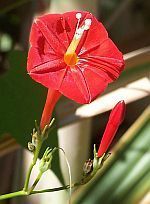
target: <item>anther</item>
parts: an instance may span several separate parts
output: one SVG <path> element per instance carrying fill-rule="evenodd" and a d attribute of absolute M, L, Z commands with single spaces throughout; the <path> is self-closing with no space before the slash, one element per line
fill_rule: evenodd
<path fill-rule="evenodd" d="M 84 30 L 88 30 L 90 28 L 92 20 L 90 19 L 86 19 L 85 22 Z"/>
<path fill-rule="evenodd" d="M 77 29 L 75 34 L 75 38 L 78 39 L 81 37 L 84 31 L 84 26 L 82 29 L 82 27 L 78 29 Z"/>
<path fill-rule="evenodd" d="M 78 20 L 81 19 L 82 16 L 81 13 L 78 13 L 77 12 L 76 17 Z"/>

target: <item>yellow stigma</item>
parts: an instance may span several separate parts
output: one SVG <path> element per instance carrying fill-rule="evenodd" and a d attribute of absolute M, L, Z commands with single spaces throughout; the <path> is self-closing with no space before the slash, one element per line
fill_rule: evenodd
<path fill-rule="evenodd" d="M 87 19 L 86 18 L 85 23 L 82 27 L 78 28 L 79 26 L 80 20 L 82 16 L 81 13 L 77 13 L 76 16 L 76 17 L 78 21 L 77 20 L 77 25 L 74 36 L 65 54 L 64 55 L 64 60 L 67 65 L 72 66 L 76 65 L 78 61 L 78 58 L 76 53 L 75 52 L 80 41 L 82 36 L 83 36 L 84 31 L 89 29 L 91 24 L 91 19 Z"/>

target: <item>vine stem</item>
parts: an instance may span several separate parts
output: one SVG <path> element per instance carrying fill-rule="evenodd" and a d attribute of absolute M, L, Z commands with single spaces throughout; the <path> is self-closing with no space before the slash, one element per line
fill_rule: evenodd
<path fill-rule="evenodd" d="M 23 191 L 27 192 L 29 184 L 29 182 L 32 170 L 34 166 L 35 165 L 38 158 L 39 154 L 43 141 L 41 140 L 39 140 L 35 151 L 32 163 L 31 163 L 26 177 L 24 186 Z"/>
<path fill-rule="evenodd" d="M 53 192 L 58 191 L 65 190 L 70 188 L 70 185 L 68 185 L 60 187 L 49 189 L 40 190 L 36 191 L 26 192 L 24 190 L 11 193 L 3 195 L 0 196 L 0 200 L 3 200 L 15 197 L 24 196 L 35 194 L 37 194 L 49 192 Z M 78 186 L 82 184 L 76 183 L 71 186 L 72 188 Z"/>
<path fill-rule="evenodd" d="M 28 192 L 30 195 L 32 191 L 33 192 L 34 189 L 41 178 L 41 177 L 43 174 L 43 172 L 40 172 L 37 177 L 32 186 L 29 190 Z"/>
<path fill-rule="evenodd" d="M 46 189 L 34 191 L 31 192 L 31 194 L 37 194 L 41 193 L 52 192 L 57 191 L 66 190 L 70 188 L 70 185 L 66 185 L 66 186 L 59 187 L 50 189 Z M 76 184 L 72 184 L 71 188 L 72 188 L 82 185 L 81 183 L 74 183 Z"/>
<path fill-rule="evenodd" d="M 19 191 L 7 194 L 3 195 L 0 196 L 0 200 L 3 200 L 15 197 L 23 196 L 27 195 L 27 192 L 26 192 L 22 190 L 23 191 Z"/>

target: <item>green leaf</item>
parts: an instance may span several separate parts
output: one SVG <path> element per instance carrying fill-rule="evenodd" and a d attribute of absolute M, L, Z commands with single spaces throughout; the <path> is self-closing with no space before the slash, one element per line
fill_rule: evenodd
<path fill-rule="evenodd" d="M 10 67 L 10 69 L 2 75 L 0 75 L 0 137 L 6 133 L 10 134 L 11 136 L 15 138 L 18 143 L 27 148 L 28 141 L 31 141 L 31 134 L 32 130 L 35 126 L 34 122 L 35 120 L 40 121 L 41 116 L 45 101 L 47 92 L 46 88 L 32 80 L 27 73 L 26 68 L 26 60 L 27 56 L 24 52 L 18 51 L 12 51 L 8 56 L 8 60 Z M 50 134 L 49 137 L 46 141 L 42 150 L 41 156 L 47 146 L 53 147 L 58 146 L 57 130 L 56 126 Z M 57 162 L 53 164 L 55 171 L 55 173 L 59 171 L 58 164 L 59 162 L 57 158 Z"/>

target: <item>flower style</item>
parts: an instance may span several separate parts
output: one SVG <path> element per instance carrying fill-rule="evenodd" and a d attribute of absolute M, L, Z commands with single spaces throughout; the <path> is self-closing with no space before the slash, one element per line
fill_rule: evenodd
<path fill-rule="evenodd" d="M 81 12 L 74 11 L 61 14 L 50 14 L 39 17 L 33 23 L 30 35 L 30 47 L 28 57 L 27 69 L 30 76 L 36 81 L 47 87 L 58 91 L 67 97 L 81 104 L 89 103 L 105 90 L 108 84 L 118 78 L 124 67 L 124 61 L 121 53 L 108 36 L 107 32 L 103 25 L 90 13 L 81 11 Z"/>
<path fill-rule="evenodd" d="M 118 102 L 112 110 L 109 117 L 108 124 L 107 122 L 106 128 L 105 130 L 100 144 L 97 155 L 98 157 L 102 157 L 105 152 L 106 154 L 106 152 L 110 145 L 120 125 L 124 119 L 125 113 L 125 102 L 123 101 L 119 101 L 121 102 Z"/>

